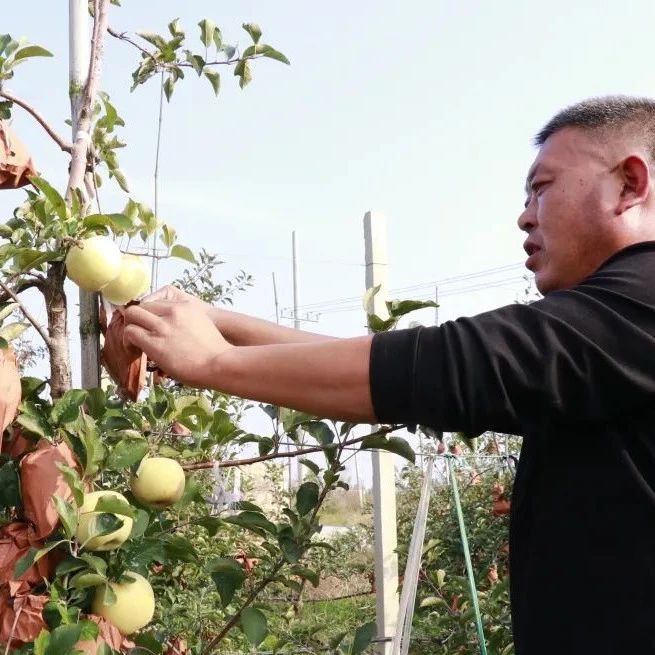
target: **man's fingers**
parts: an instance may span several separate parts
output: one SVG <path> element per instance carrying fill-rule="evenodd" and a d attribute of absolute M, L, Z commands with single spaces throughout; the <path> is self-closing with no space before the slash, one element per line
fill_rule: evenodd
<path fill-rule="evenodd" d="M 167 285 L 144 297 L 141 301 L 143 303 L 148 303 L 158 301 L 179 301 L 183 299 L 183 292 L 171 285 Z"/>
<path fill-rule="evenodd" d="M 160 303 L 149 303 L 145 305 L 135 305 L 128 307 L 122 312 L 125 319 L 126 325 L 134 325 L 142 327 L 151 332 L 159 332 L 164 326 L 166 321 L 162 319 L 163 314 L 157 314 L 149 308 Z"/>
<path fill-rule="evenodd" d="M 145 352 L 147 344 L 151 341 L 152 337 L 147 330 L 140 326 L 135 324 L 129 324 L 124 328 L 123 335 L 123 341 L 125 345 L 131 345 Z"/>

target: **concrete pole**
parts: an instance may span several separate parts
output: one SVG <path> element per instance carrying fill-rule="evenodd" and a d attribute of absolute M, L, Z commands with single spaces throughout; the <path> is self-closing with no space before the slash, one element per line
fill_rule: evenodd
<path fill-rule="evenodd" d="M 69 0 L 69 88 L 71 108 L 72 138 L 74 143 L 78 136 L 78 121 L 89 71 L 90 51 L 88 0 Z M 98 326 L 98 294 L 80 289 L 79 293 L 81 361 L 81 382 L 83 389 L 100 387 L 100 360 Z"/>
<path fill-rule="evenodd" d="M 391 453 L 384 451 L 372 451 L 375 553 L 376 616 L 378 638 L 393 638 L 396 630 L 399 607 L 398 584 L 398 558 L 395 551 L 397 546 L 396 513 L 396 499 L 394 457 Z M 364 218 L 365 260 L 365 275 L 366 289 L 380 285 L 380 290 L 373 298 L 373 312 L 379 316 L 386 318 L 387 255 L 386 238 L 386 222 L 383 216 L 367 212 Z M 379 655 L 390 655 L 392 644 L 389 640 L 378 645 Z M 373 426 L 374 432 L 378 426 Z"/>
<path fill-rule="evenodd" d="M 296 232 L 292 230 L 292 249 L 293 271 L 293 303 L 294 329 L 300 329 L 299 308 L 299 273 Z M 296 482 L 298 487 L 302 484 L 304 469 L 299 457 L 296 460 Z M 303 431 L 299 427 L 297 430 L 297 437 L 299 445 L 302 447 L 304 439 Z"/>

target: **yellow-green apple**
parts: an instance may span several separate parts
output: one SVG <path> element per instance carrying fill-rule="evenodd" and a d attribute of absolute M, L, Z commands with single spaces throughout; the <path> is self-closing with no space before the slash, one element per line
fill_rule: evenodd
<path fill-rule="evenodd" d="M 112 582 L 108 583 L 116 597 L 116 602 L 110 605 L 104 604 L 104 585 L 97 588 L 92 603 L 92 612 L 102 617 L 111 623 L 124 635 L 130 634 L 146 626 L 153 618 L 155 607 L 154 592 L 148 580 L 136 572 L 129 571 L 124 573 L 123 577 L 128 578 L 129 582 Z"/>
<path fill-rule="evenodd" d="M 119 275 L 121 268 L 122 256 L 117 244 L 109 236 L 95 235 L 80 242 L 69 249 L 65 260 L 68 277 L 81 288 L 92 292 L 100 290 Z"/>
<path fill-rule="evenodd" d="M 123 305 L 137 298 L 147 291 L 150 285 L 150 273 L 148 266 L 143 257 L 132 255 L 123 255 L 121 263 L 120 271 L 117 277 L 107 284 L 102 290 L 102 294 L 105 299 L 115 305 Z"/>
<path fill-rule="evenodd" d="M 100 516 L 102 512 L 94 511 L 101 498 L 116 498 L 127 503 L 127 499 L 119 493 L 109 490 L 101 490 L 85 494 L 83 503 L 80 508 L 79 519 L 76 535 L 77 540 L 85 549 L 93 551 L 104 551 L 113 550 L 119 547 L 129 538 L 134 523 L 131 517 L 118 514 L 114 514 L 124 522 L 121 527 L 107 534 L 95 536 L 90 536 L 96 531 L 95 524 L 96 517 Z"/>
<path fill-rule="evenodd" d="M 131 476 L 130 487 L 133 494 L 142 504 L 162 508 L 174 504 L 182 497 L 185 487 L 185 476 L 184 471 L 178 462 L 170 458 L 164 457 L 153 457 L 145 456 L 135 474 Z"/>

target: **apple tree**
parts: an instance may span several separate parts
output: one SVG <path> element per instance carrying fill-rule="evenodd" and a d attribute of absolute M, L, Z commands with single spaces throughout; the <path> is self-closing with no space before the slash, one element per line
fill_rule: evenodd
<path fill-rule="evenodd" d="M 153 80 L 170 102 L 176 86 L 194 72 L 218 96 L 222 70 L 231 72 L 242 88 L 251 82 L 254 62 L 261 57 L 288 64 L 286 56 L 262 40 L 262 29 L 253 22 L 242 25 L 252 43 L 242 51 L 225 41 L 220 28 L 209 19 L 200 19 L 195 37 L 189 37 L 178 20 L 170 21 L 167 34 L 128 34 L 111 27 L 108 16 L 119 0 L 90 0 L 86 19 L 93 27 L 86 77 L 70 84 L 74 141 L 63 139 L 35 106 L 8 90 L 20 64 L 52 54 L 43 47 L 0 35 L 0 135 L 6 154 L 0 161 L 0 188 L 23 189 L 22 201 L 0 229 L 0 417 L 2 421 L 0 468 L 0 643 L 6 652 L 41 655 L 80 653 L 189 653 L 208 655 L 226 647 L 244 650 L 247 644 L 284 647 L 268 629 L 266 591 L 299 593 L 306 584 L 318 585 L 320 574 L 306 565 L 308 553 L 331 546 L 320 539 L 319 510 L 330 493 L 347 484 L 341 479 L 351 448 L 384 448 L 413 460 L 414 455 L 406 440 L 389 434 L 398 426 L 384 426 L 374 435 L 354 437 L 354 425 L 334 423 L 283 408 L 262 406 L 271 419 L 271 434 L 253 435 L 239 427 L 247 403 L 218 393 L 188 389 L 171 380 L 141 353 L 122 345 L 120 306 L 138 299 L 150 286 L 151 264 L 130 244 L 160 241 L 165 252 L 153 251 L 156 266 L 160 258 L 177 257 L 204 271 L 200 277 L 187 271 L 179 284 L 207 300 L 230 297 L 252 283 L 245 273 L 223 285 L 206 273 L 217 262 L 204 252 L 199 263 L 188 248 L 178 243 L 174 226 L 162 223 L 155 210 L 131 196 L 118 157 L 124 120 L 99 82 L 104 39 L 116 38 L 135 50 L 138 60 L 132 75 L 133 90 Z M 249 500 L 219 507 L 209 501 L 216 470 L 299 456 L 307 470 L 306 481 L 269 513 Z M 57 190 L 36 167 L 7 122 L 15 111 L 27 111 L 70 158 L 68 187 Z M 103 333 L 102 360 L 108 375 L 78 390 L 72 386 L 67 278 L 80 286 L 80 329 L 86 354 L 97 351 Z M 48 378 L 20 377 L 15 360 L 15 342 L 30 325 L 47 350 Z M 374 625 L 365 624 L 352 634 L 334 634 L 329 642 L 333 652 L 356 654 L 365 650 L 374 635 Z M 101 182 L 117 184 L 125 194 L 124 203 L 105 212 L 92 209 Z M 24 298 L 27 290 L 37 290 L 44 305 L 47 325 L 38 323 Z M 423 305 L 389 304 L 392 319 Z M 373 316 L 380 330 L 392 325 Z M 252 457 L 242 456 L 244 446 L 255 451 Z"/>

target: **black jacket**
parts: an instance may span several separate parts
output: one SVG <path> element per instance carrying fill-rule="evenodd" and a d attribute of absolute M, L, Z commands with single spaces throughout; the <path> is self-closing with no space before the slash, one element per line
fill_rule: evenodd
<path fill-rule="evenodd" d="M 510 580 L 514 636 L 517 655 L 614 655 L 655 653 L 655 241 L 622 249 L 575 289 L 550 293 L 530 305 L 517 304 L 438 326 L 379 334 L 374 337 L 370 363 L 372 400 L 380 422 L 413 422 L 448 431 L 462 431 L 475 434 L 491 430 L 524 436 L 513 494 L 510 527 Z"/>

